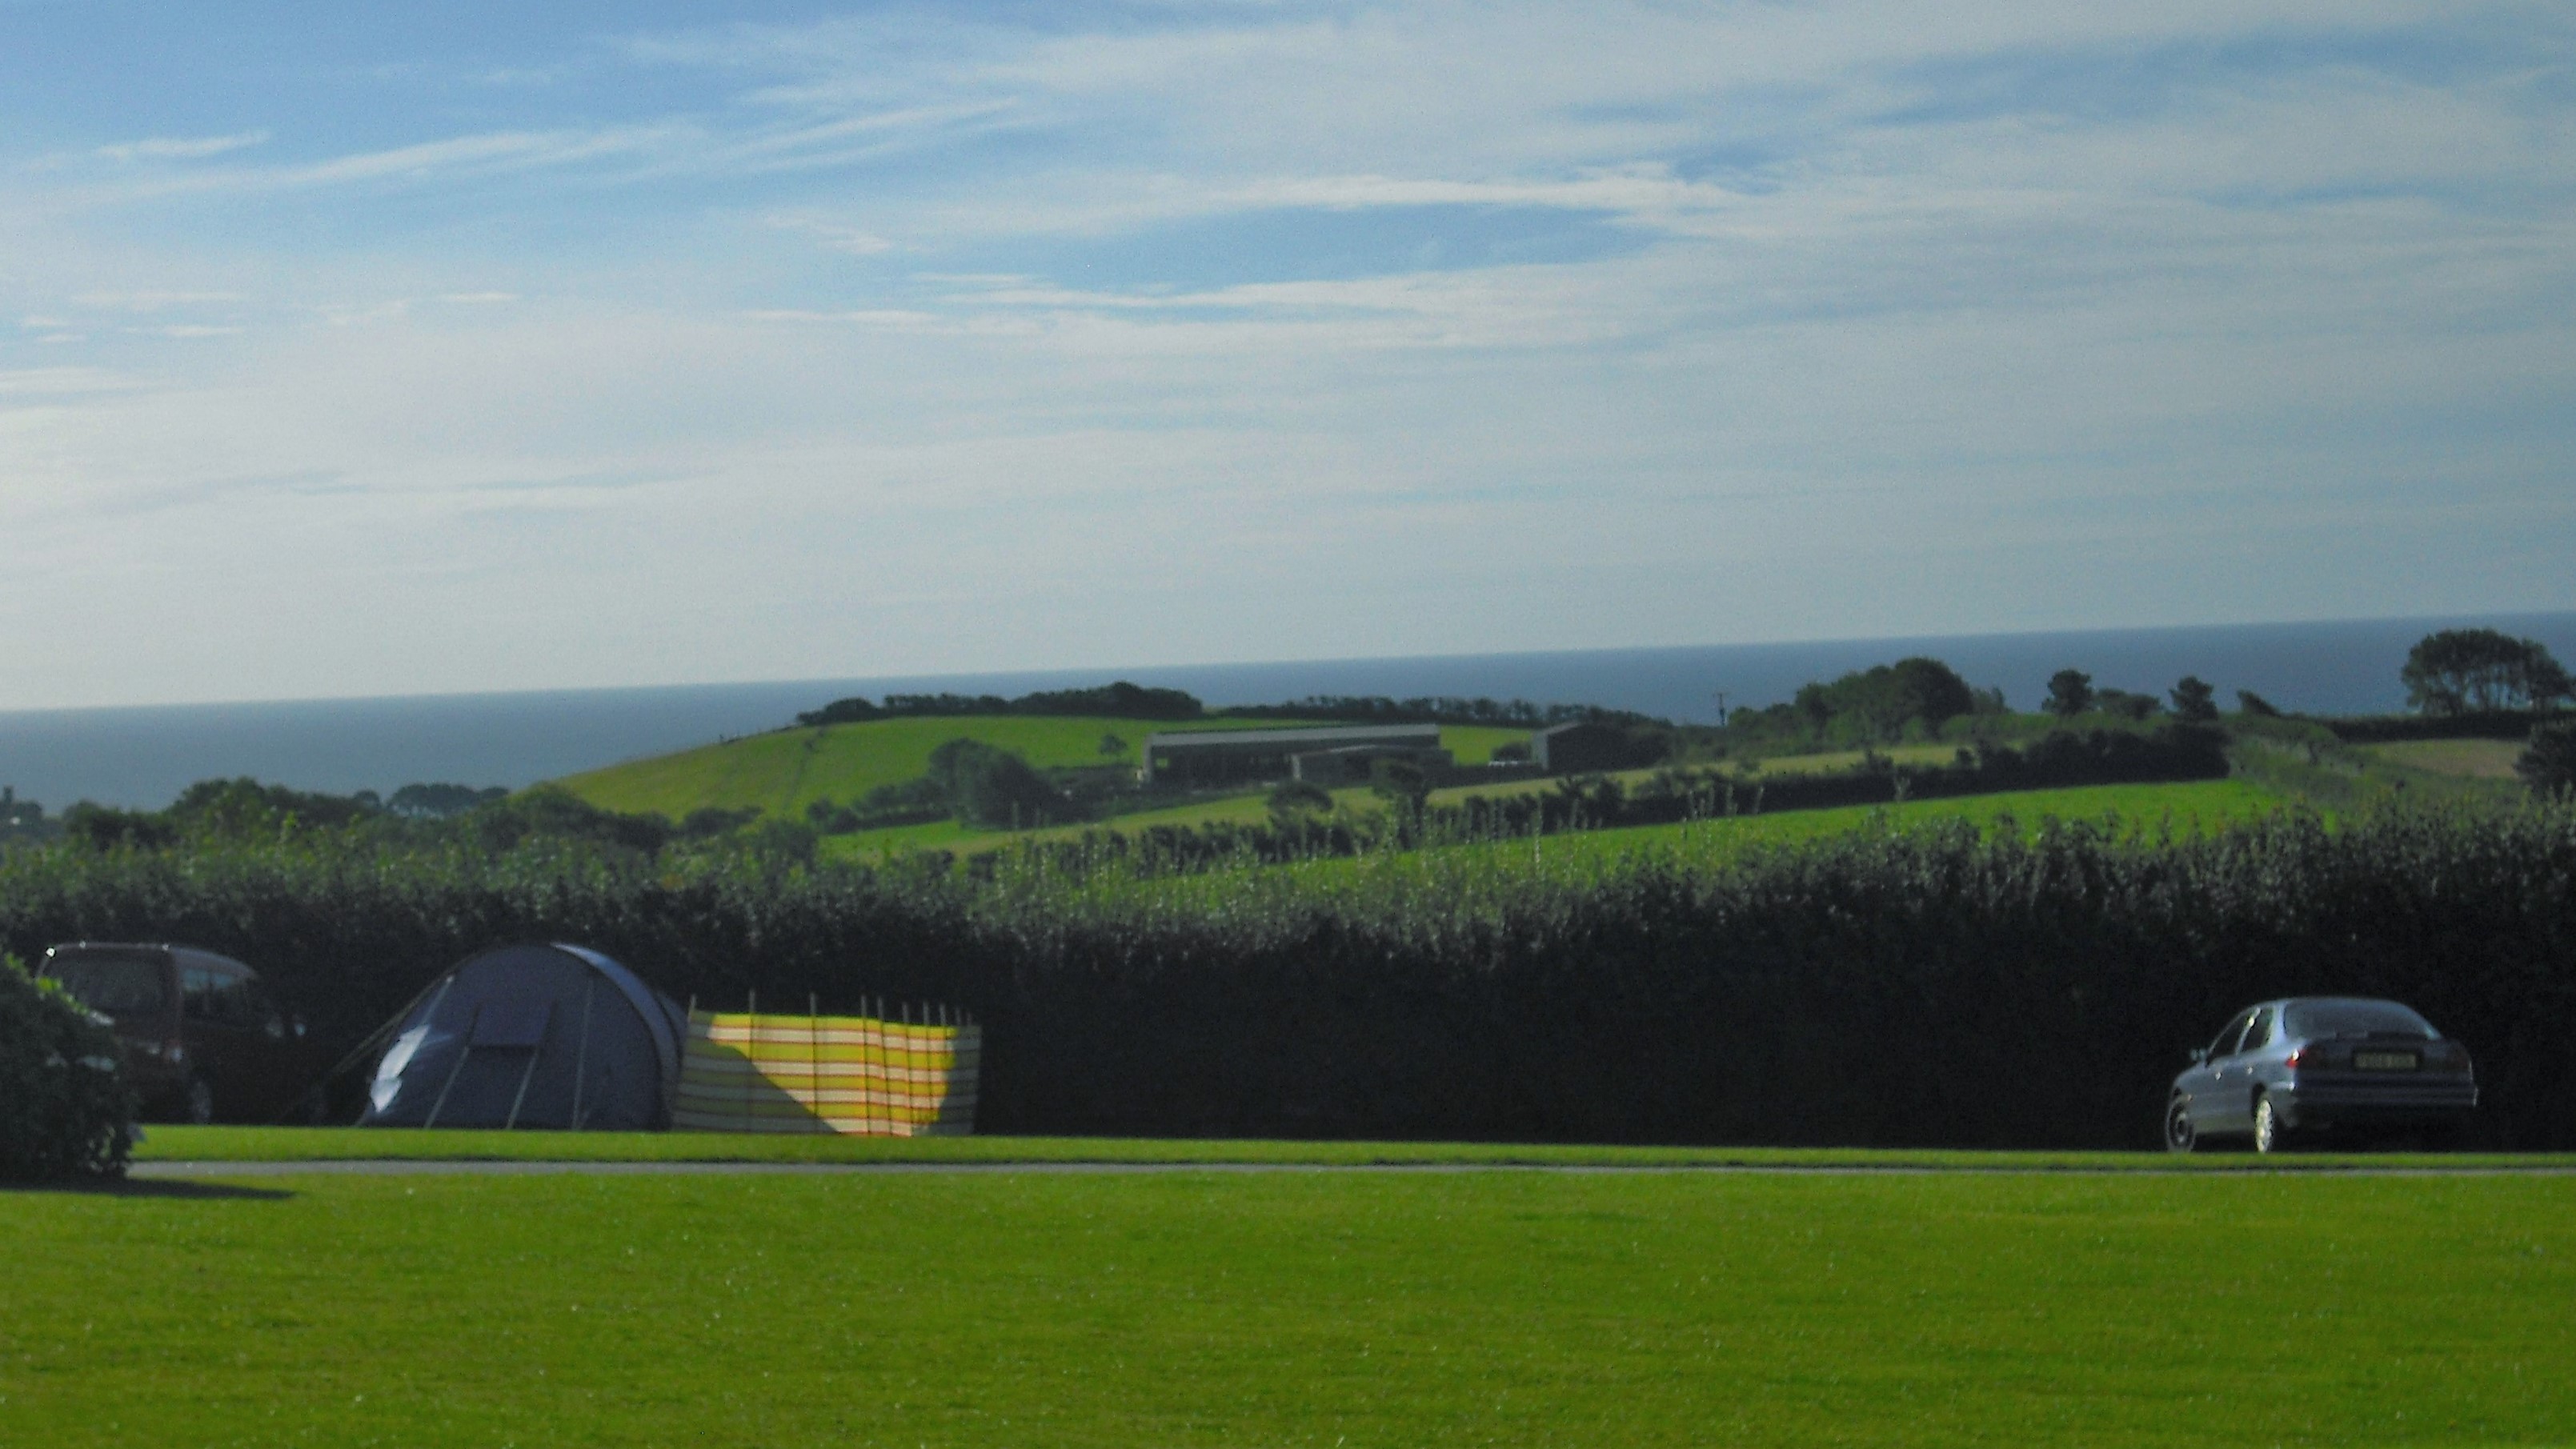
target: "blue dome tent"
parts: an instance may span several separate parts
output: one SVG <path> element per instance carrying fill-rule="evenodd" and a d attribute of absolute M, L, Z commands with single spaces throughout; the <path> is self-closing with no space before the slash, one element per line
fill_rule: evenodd
<path fill-rule="evenodd" d="M 678 1079 L 684 1018 L 679 1006 L 604 954 L 568 944 L 520 944 L 489 949 L 455 966 L 431 984 L 379 1037 L 391 1036 L 374 1072 L 360 1126 L 649 1130 L 667 1128 Z"/>

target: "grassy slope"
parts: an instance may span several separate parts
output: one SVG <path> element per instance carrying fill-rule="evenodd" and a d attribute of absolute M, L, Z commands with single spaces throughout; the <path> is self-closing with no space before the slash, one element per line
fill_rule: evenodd
<path fill-rule="evenodd" d="M 2431 774 L 2508 781 L 2516 779 L 2514 764 L 2527 747 L 2522 741 L 2463 739 L 2402 741 L 2355 746 L 2364 757 Z"/>
<path fill-rule="evenodd" d="M 2231 779 L 2217 781 L 2083 787 L 1712 819 L 1691 823 L 1550 835 L 1535 844 L 1535 856 L 1546 870 L 1577 869 L 1644 852 L 1668 852 L 1700 864 L 1716 864 L 1755 849 L 1806 841 L 1870 826 L 1900 827 L 1946 819 L 1964 819 L 1989 830 L 2007 818 L 2024 831 L 2036 830 L 2044 820 L 2115 820 L 2122 828 L 2201 833 L 2261 817 L 2293 802 L 2250 783 Z M 1302 883 L 1329 884 L 1371 871 L 1427 871 L 1448 878 L 1494 861 L 1516 864 L 1533 860 L 1534 844 L 1524 839 L 1447 846 L 1409 856 L 1307 861 L 1280 868 Z M 1202 888 L 1186 877 L 1163 887 L 1184 894 Z"/>
<path fill-rule="evenodd" d="M 2563 1178 L 2305 1176 L 1233 1174 L 1109 1177 L 1002 1174 L 806 1178 L 285 1178 L 248 1183 L 240 1196 L 0 1193 L 12 1269 L 0 1278 L 0 1437 L 22 1443 L 789 1444 L 2004 1444 L 2565 1442 L 2576 1429 L 2576 1193 Z"/>
<path fill-rule="evenodd" d="M 1019 753 L 1040 768 L 1135 763 L 1145 737 L 1169 725 L 1152 721 L 1099 717 L 1012 717 L 906 718 L 764 734 L 566 777 L 558 783 L 594 804 L 621 811 L 656 812 L 677 818 L 695 809 L 757 807 L 793 815 L 814 799 L 828 797 L 845 803 L 881 785 L 901 783 L 923 775 L 932 751 L 953 738 L 972 738 Z M 1126 746 L 1121 753 L 1103 754 L 1098 746 L 1107 734 L 1117 734 Z M 1210 721 L 1210 728 L 1264 728 L 1264 721 Z"/>
<path fill-rule="evenodd" d="M 1135 764 L 1146 735 L 1173 727 L 1163 722 L 1101 717 L 925 717 L 775 732 L 576 774 L 557 782 L 590 803 L 618 811 L 659 813 L 677 819 L 696 809 L 757 807 L 793 816 L 818 797 L 848 803 L 881 785 L 906 782 L 924 774 L 931 751 L 953 738 L 968 737 L 1018 752 L 1039 768 Z M 985 837 L 952 825 L 896 828 L 847 838 L 837 849 L 872 854 L 891 848 L 951 848 L 981 842 Z M 1498 744 L 1527 738 L 1528 731 L 1482 727 L 1443 727 L 1442 741 L 1462 763 L 1483 764 Z M 1262 818 L 1261 794 L 1255 791 L 1225 802 L 1206 802 L 1157 813 L 1179 823 L 1211 818 Z M 1190 729 L 1272 728 L 1310 723 L 1228 718 L 1192 723 Z M 1105 734 L 1121 739 L 1124 750 L 1104 755 L 1099 747 Z"/>

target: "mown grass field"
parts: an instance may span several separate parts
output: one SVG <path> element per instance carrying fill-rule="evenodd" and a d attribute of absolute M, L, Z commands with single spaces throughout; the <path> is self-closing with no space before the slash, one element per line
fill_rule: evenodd
<path fill-rule="evenodd" d="M 0 1192 L 11 1270 L 0 1276 L 0 1439 L 23 1444 L 1137 1445 L 2562 1443 L 2576 1430 L 2576 1181 L 2564 1177 L 2305 1174 L 1586 1174 L 1468 1171 L 1428 1173 L 886 1174 L 822 1177 L 283 1177 L 126 1193 Z"/>
<path fill-rule="evenodd" d="M 1991 832 L 2006 825 L 2028 836 L 2052 821 L 2103 824 L 2122 832 L 2204 834 L 2249 822 L 2295 804 L 2294 799 L 2241 779 L 2083 787 L 1921 800 L 1882 805 L 1718 817 L 1687 823 L 1555 834 L 1536 840 L 1471 841 L 1402 854 L 1301 861 L 1268 871 L 1286 888 L 1338 888 L 1365 878 L 1386 886 L 1389 873 L 1419 876 L 1425 886 L 1444 883 L 1453 889 L 1510 889 L 1532 873 L 1555 874 L 1595 871 L 1623 857 L 1660 854 L 1693 866 L 1717 866 L 1762 849 L 1793 845 L 1862 829 L 1902 829 L 1957 819 Z M 1205 876 L 1157 883 L 1152 889 L 1180 898 L 1233 888 Z"/>
<path fill-rule="evenodd" d="M 583 772 L 554 782 L 594 805 L 623 812 L 658 813 L 677 820 L 700 808 L 756 808 L 792 819 L 817 798 L 849 804 L 879 786 L 904 783 L 925 774 L 932 750 L 953 739 L 970 738 L 1018 753 L 1040 769 L 1135 764 L 1147 735 L 1177 727 L 1167 722 L 1106 717 L 973 716 L 904 718 L 774 732 Z M 995 834 L 951 825 L 896 827 L 846 838 L 844 848 L 951 848 Z M 1441 740 L 1463 764 L 1483 764 L 1498 744 L 1527 739 L 1528 730 L 1445 725 Z M 1203 815 L 1212 807 L 1259 819 L 1264 791 L 1157 812 L 1185 822 L 1234 814 Z M 1220 718 L 1188 723 L 1190 731 L 1308 726 L 1315 722 Z M 1115 752 L 1101 749 L 1110 735 L 1121 743 Z"/>
<path fill-rule="evenodd" d="M 1019 753 L 1040 768 L 1135 763 L 1145 736 L 1167 726 L 1150 721 L 1106 717 L 1031 717 L 903 718 L 774 732 L 585 772 L 556 782 L 596 806 L 627 812 L 655 812 L 677 819 L 698 808 L 758 808 L 792 817 L 815 799 L 828 797 L 845 804 L 879 786 L 903 783 L 924 775 L 932 751 L 953 738 L 972 738 Z M 1108 734 L 1123 740 L 1123 750 L 1105 754 L 1100 747 Z"/>
<path fill-rule="evenodd" d="M 2433 774 L 2502 781 L 2516 780 L 2515 763 L 2528 746 L 2522 741 L 2475 739 L 2451 739 L 2384 742 L 2353 747 L 2363 757 Z"/>
<path fill-rule="evenodd" d="M 1756 846 L 1794 843 L 1872 826 L 1900 828 L 1949 819 L 1965 820 L 1987 830 L 2008 822 L 2027 835 L 2049 821 L 2109 822 L 2119 828 L 2197 836 L 2247 822 L 2294 804 L 2290 798 L 2241 779 L 2220 780 L 2075 787 L 1896 802 L 1889 804 L 1718 818 L 1691 823 L 1583 833 L 1546 839 L 1543 849 L 1617 854 L 1640 848 L 1683 848 L 1729 855 Z"/>

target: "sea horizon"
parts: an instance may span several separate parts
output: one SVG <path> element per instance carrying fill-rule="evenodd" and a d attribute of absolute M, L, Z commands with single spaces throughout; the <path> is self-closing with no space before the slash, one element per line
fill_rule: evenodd
<path fill-rule="evenodd" d="M 2294 622 L 1858 638 L 1781 642 L 1028 670 L 0 711 L 0 784 L 55 811 L 79 799 L 128 808 L 160 808 L 196 780 L 241 777 L 336 794 L 429 781 L 513 787 L 793 724 L 794 714 L 848 696 L 943 692 L 1009 695 L 1122 680 L 1189 691 L 1213 708 L 1274 704 L 1315 695 L 1459 696 L 1605 706 L 1686 722 L 1713 723 L 1720 709 L 1757 708 L 1786 699 L 1802 684 L 1916 654 L 1943 659 L 1978 688 L 2000 688 L 2015 709 L 2033 709 L 2057 668 L 2085 669 L 2099 686 L 2161 694 L 2186 673 L 2208 680 L 2230 708 L 2242 688 L 2287 711 L 2328 716 L 2395 712 L 2405 705 L 2398 670 L 2414 641 L 2438 628 L 2487 627 L 2540 640 L 2564 661 L 2576 658 L 2576 610 Z"/>

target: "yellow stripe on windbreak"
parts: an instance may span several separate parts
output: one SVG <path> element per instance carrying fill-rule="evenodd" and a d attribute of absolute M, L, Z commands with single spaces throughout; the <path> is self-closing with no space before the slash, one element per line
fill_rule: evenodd
<path fill-rule="evenodd" d="M 904 1136 L 971 1132 L 980 1068 L 980 1027 L 889 1023 L 870 1018 L 763 1016 L 727 1013 L 692 1013 L 674 1105 L 673 1125 L 690 1130 L 866 1134 Z"/>

